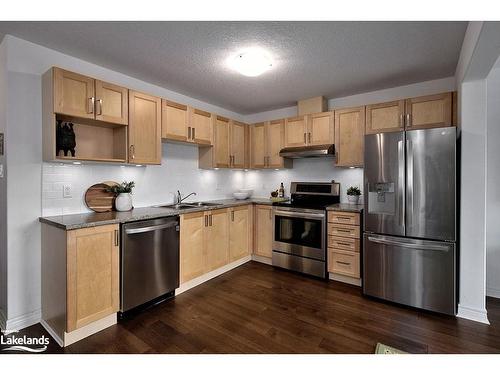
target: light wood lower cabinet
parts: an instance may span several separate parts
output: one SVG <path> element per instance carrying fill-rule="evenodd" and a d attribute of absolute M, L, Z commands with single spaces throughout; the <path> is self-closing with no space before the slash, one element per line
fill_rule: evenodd
<path fill-rule="evenodd" d="M 194 213 L 188 213 L 180 216 L 180 283 L 183 283 L 199 276 L 205 272 L 204 251 L 204 234 L 206 221 L 204 212 L 196 212 Z"/>
<path fill-rule="evenodd" d="M 272 218 L 272 206 L 262 205 L 255 205 L 255 213 L 254 254 L 264 257 L 271 258 L 272 256 L 273 230 L 272 232 L 273 225 Z"/>
<path fill-rule="evenodd" d="M 253 233 L 252 232 L 252 205 L 246 205 L 232 208 L 230 209 L 229 228 L 229 261 L 232 262 L 250 254 L 252 238 Z"/>
<path fill-rule="evenodd" d="M 205 213 L 205 221 L 207 224 L 204 231 L 204 240 L 205 248 L 204 252 L 205 262 L 204 269 L 205 273 L 221 267 L 227 264 L 229 259 L 229 228 L 228 209 L 221 209 L 219 210 L 212 210 Z"/>

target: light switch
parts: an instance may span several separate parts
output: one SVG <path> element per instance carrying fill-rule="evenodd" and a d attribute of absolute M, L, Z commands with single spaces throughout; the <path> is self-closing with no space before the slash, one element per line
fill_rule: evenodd
<path fill-rule="evenodd" d="M 64 184 L 63 187 L 63 198 L 71 198 L 72 196 L 72 188 L 71 184 Z"/>

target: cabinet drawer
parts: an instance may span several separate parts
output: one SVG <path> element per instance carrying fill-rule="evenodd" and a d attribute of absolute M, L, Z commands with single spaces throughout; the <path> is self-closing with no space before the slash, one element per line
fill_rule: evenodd
<path fill-rule="evenodd" d="M 328 271 L 352 277 L 359 278 L 360 276 L 360 257 L 359 253 L 339 250 L 335 250 L 329 249 L 328 253 L 329 257 L 328 262 Z"/>
<path fill-rule="evenodd" d="M 332 236 L 328 236 L 328 247 L 338 249 L 344 250 L 348 251 L 359 252 L 360 245 L 360 241 L 359 239 L 355 239 L 343 237 Z"/>
<path fill-rule="evenodd" d="M 359 225 L 360 223 L 360 214 L 358 213 L 346 212 L 341 212 L 332 211 L 328 212 L 328 222 L 331 223 L 344 224 L 355 225 Z"/>
<path fill-rule="evenodd" d="M 329 222 L 328 227 L 328 235 L 331 236 L 336 236 L 348 238 L 359 239 L 360 237 L 360 227 L 358 226 L 347 225 L 337 224 L 330 224 Z"/>

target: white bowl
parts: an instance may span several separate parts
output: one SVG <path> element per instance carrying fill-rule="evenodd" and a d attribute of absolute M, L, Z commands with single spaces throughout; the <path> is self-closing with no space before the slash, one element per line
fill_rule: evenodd
<path fill-rule="evenodd" d="M 236 192 L 247 193 L 248 195 L 249 198 L 253 193 L 253 189 L 240 189 Z"/>
<path fill-rule="evenodd" d="M 240 200 L 247 199 L 248 197 L 248 193 L 244 192 L 234 192 L 233 195 L 236 199 Z"/>

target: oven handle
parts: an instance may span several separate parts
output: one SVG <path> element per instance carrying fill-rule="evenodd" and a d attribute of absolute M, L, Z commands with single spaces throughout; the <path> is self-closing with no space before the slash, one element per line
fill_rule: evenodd
<path fill-rule="evenodd" d="M 275 216 L 276 215 L 288 217 L 298 217 L 303 218 L 320 219 L 324 220 L 325 219 L 325 215 L 324 214 L 316 213 L 312 213 L 292 212 L 276 210 L 274 212 Z"/>

